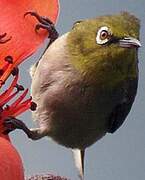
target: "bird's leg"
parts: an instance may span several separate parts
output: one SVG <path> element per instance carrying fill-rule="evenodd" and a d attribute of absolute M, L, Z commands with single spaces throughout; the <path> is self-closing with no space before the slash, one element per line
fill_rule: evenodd
<path fill-rule="evenodd" d="M 9 41 L 10 39 L 11 41 L 11 37 L 4 39 L 6 37 L 7 33 L 2 33 L 4 34 L 0 34 L 0 44 L 3 44 Z"/>
<path fill-rule="evenodd" d="M 58 38 L 59 35 L 55 28 L 54 24 L 49 18 L 42 16 L 41 17 L 38 13 L 32 11 L 26 12 L 24 15 L 24 17 L 28 15 L 34 16 L 39 22 L 36 26 L 35 29 L 36 33 L 40 28 L 45 29 L 49 32 L 49 36 L 50 40 L 49 45 Z"/>
<path fill-rule="evenodd" d="M 20 120 L 17 119 L 13 117 L 11 117 L 7 118 L 4 122 L 4 125 L 6 129 L 4 132 L 4 134 L 7 134 L 17 129 L 20 129 L 24 131 L 30 139 L 35 140 L 41 139 L 43 137 L 47 135 L 47 133 L 44 129 L 42 130 L 41 128 L 29 129 L 25 124 L 25 123 Z"/>

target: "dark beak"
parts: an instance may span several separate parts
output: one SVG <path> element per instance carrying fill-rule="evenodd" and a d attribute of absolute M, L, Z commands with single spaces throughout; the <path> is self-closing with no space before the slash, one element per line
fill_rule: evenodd
<path fill-rule="evenodd" d="M 137 48 L 141 47 L 141 44 L 139 40 L 135 38 L 129 37 L 125 37 L 124 39 L 120 39 L 119 42 L 119 46 L 125 48 Z"/>

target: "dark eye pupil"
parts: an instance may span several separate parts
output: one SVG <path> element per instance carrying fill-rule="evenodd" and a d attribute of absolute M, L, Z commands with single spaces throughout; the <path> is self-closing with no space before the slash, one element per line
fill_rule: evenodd
<path fill-rule="evenodd" d="M 108 34 L 108 32 L 104 30 L 101 32 L 101 34 L 100 38 L 103 40 L 107 38 Z"/>

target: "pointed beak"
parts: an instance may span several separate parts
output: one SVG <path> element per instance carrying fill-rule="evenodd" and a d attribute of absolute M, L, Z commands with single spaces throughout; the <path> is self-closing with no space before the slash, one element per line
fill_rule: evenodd
<path fill-rule="evenodd" d="M 141 44 L 139 40 L 135 38 L 131 37 L 125 37 L 124 39 L 120 39 L 119 42 L 119 46 L 125 48 L 137 48 L 141 47 Z"/>

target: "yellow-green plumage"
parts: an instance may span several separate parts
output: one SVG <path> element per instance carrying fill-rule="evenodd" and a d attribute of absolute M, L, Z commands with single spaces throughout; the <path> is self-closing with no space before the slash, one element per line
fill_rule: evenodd
<path fill-rule="evenodd" d="M 70 32 L 68 40 L 69 50 L 72 56 L 71 55 L 72 62 L 76 68 L 84 74 L 88 78 L 95 83 L 100 84 L 102 79 L 104 85 L 108 86 L 114 86 L 119 81 L 124 79 L 128 77 L 136 77 L 136 63 L 132 63 L 136 61 L 136 50 L 131 48 L 131 50 L 120 47 L 116 44 L 112 44 L 103 46 L 97 45 L 95 39 L 97 30 L 102 26 L 108 26 L 113 34 L 114 37 L 120 38 L 129 37 L 133 37 L 137 39 L 139 38 L 139 20 L 134 16 L 126 12 L 116 15 L 104 16 L 93 19 L 89 19 L 78 24 L 76 24 L 71 32 Z"/>

